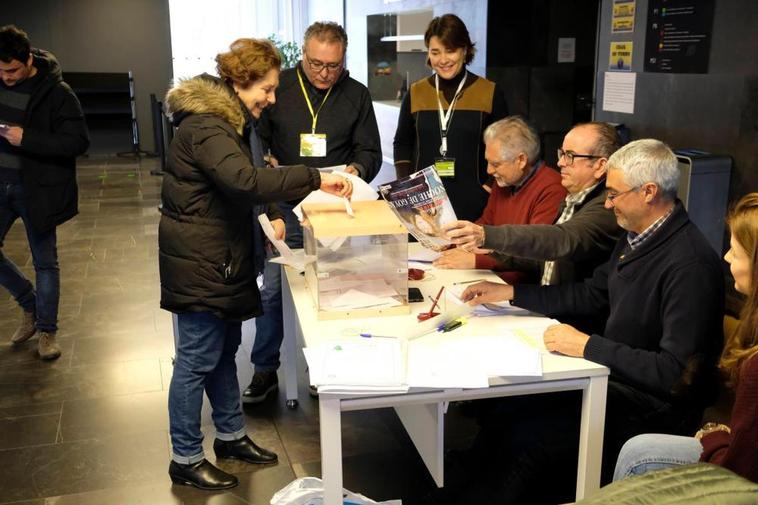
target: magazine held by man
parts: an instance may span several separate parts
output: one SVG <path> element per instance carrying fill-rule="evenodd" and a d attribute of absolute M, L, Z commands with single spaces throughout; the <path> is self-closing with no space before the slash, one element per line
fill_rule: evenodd
<path fill-rule="evenodd" d="M 379 192 L 411 234 L 425 247 L 435 251 L 439 251 L 449 248 L 452 242 L 445 237 L 441 226 L 457 219 L 442 182 L 433 165 L 384 185 L 379 186 Z"/>

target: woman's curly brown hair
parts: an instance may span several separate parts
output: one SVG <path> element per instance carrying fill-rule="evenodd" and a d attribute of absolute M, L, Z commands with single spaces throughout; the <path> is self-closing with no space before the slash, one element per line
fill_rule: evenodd
<path fill-rule="evenodd" d="M 281 58 L 275 46 L 269 41 L 265 39 L 239 38 L 232 43 L 228 52 L 218 54 L 215 59 L 217 64 L 216 68 L 219 76 L 228 83 L 235 82 L 244 86 L 262 78 L 272 69 L 281 67 Z"/>

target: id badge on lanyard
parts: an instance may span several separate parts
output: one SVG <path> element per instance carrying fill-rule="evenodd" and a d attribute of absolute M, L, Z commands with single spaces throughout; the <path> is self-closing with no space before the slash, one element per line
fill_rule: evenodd
<path fill-rule="evenodd" d="M 455 158 L 442 156 L 444 157 L 435 158 L 434 167 L 440 177 L 455 177 Z"/>
<path fill-rule="evenodd" d="M 441 157 L 435 159 L 434 165 L 437 172 L 440 177 L 455 177 L 455 158 L 447 156 L 448 148 L 447 138 L 452 116 L 458 97 L 462 90 L 467 78 L 467 71 L 458 87 L 447 111 L 443 111 L 442 104 L 439 95 L 439 77 L 435 74 L 435 86 L 437 93 L 438 109 L 440 126 L 441 140 L 440 149 L 439 149 Z"/>
<path fill-rule="evenodd" d="M 297 74 L 300 86 L 305 100 L 312 118 L 312 129 L 310 133 L 300 133 L 300 144 L 299 155 L 302 157 L 325 157 L 327 154 L 327 134 L 316 133 L 317 122 L 319 113 L 326 102 L 331 92 L 331 87 L 330 87 L 320 105 L 318 110 L 314 111 L 313 107 L 303 82 L 299 69 L 297 69 Z"/>
<path fill-rule="evenodd" d="M 300 133 L 300 150 L 299 155 L 302 157 L 324 157 L 327 153 L 327 139 L 326 134 L 308 133 Z"/>

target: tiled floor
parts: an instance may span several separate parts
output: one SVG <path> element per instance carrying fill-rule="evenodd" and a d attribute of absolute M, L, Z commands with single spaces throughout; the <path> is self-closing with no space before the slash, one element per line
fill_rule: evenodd
<path fill-rule="evenodd" d="M 8 293 L 0 288 L 0 489 L 0 504 L 38 505 L 47 504 L 268 504 L 272 494 L 298 476 L 320 474 L 317 402 L 308 398 L 303 377 L 300 386 L 300 407 L 293 411 L 284 408 L 284 396 L 246 410 L 247 427 L 256 441 L 280 454 L 278 465 L 258 468 L 248 464 L 221 462 L 219 466 L 240 476 L 240 486 L 223 493 L 209 493 L 171 484 L 166 472 L 169 461 L 167 394 L 173 350 L 171 315 L 159 309 L 157 246 L 158 205 L 161 179 L 149 174 L 156 161 L 100 157 L 79 162 L 80 215 L 57 230 L 62 284 L 59 334 L 63 357 L 49 364 L 36 358 L 36 338 L 15 348 L 7 344 L 21 313 Z M 379 500 L 399 498 L 410 504 L 434 486 L 392 410 L 345 413 L 343 427 L 345 486 Z M 23 227 L 19 221 L 8 234 L 3 251 L 30 277 L 34 273 Z M 243 388 L 252 376 L 248 358 L 253 337 L 250 325 L 246 325 L 238 358 L 240 384 Z M 202 413 L 206 442 L 212 444 L 213 430 L 208 408 Z M 207 456 L 214 461 L 210 446 L 206 443 Z M 388 180 L 387 170 L 378 179 Z"/>

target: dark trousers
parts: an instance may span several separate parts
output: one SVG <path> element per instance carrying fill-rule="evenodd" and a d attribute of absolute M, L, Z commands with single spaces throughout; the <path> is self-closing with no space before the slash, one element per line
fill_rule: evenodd
<path fill-rule="evenodd" d="M 452 503 L 463 504 L 473 503 L 516 504 L 562 503 L 574 501 L 581 404 L 581 391 L 572 391 L 485 401 L 475 409 L 481 429 L 471 450 L 459 457 L 464 460 L 452 463 L 452 471 L 464 472 L 469 475 L 450 476 Z M 652 432 L 690 435 L 699 418 L 701 410 L 685 411 L 626 385 L 610 380 L 608 387 L 601 484 L 611 482 L 617 457 L 622 445 L 630 438 L 638 434 Z"/>
<path fill-rule="evenodd" d="M 21 183 L 0 183 L 0 285 L 7 289 L 22 308 L 28 312 L 36 311 L 36 326 L 39 331 L 56 332 L 60 291 L 60 278 L 57 254 L 57 238 L 55 228 L 44 232 L 37 231 L 29 221 L 27 206 L 34 204 L 27 202 Z M 23 220 L 31 252 L 36 279 L 36 289 L 11 260 L 3 252 L 4 240 L 10 228 L 19 217 Z"/>

